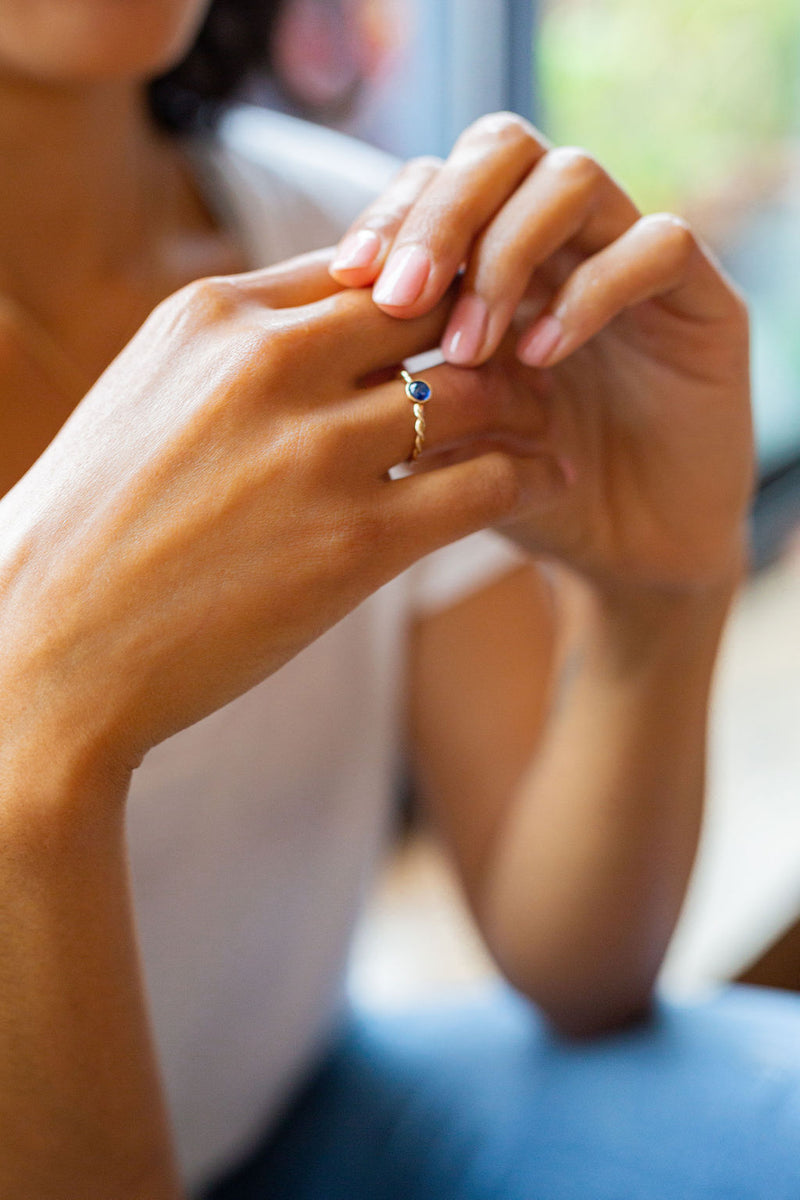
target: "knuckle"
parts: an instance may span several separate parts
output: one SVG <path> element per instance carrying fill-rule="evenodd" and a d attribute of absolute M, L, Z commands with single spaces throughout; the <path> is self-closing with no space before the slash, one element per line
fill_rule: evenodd
<path fill-rule="evenodd" d="M 210 276 L 198 279 L 185 286 L 178 294 L 184 307 L 196 321 L 203 323 L 214 323 L 230 317 L 238 310 L 242 302 L 239 287 L 233 278 L 222 276 Z"/>
<path fill-rule="evenodd" d="M 433 261 L 437 263 L 451 263 L 456 267 L 464 256 L 469 234 L 475 222 L 475 206 L 464 199 L 454 199 L 450 202 L 433 205 L 427 212 L 419 230 L 409 231 L 416 236 L 409 237 L 408 242 L 418 242 L 426 247 Z"/>
<path fill-rule="evenodd" d="M 230 340 L 231 360 L 239 377 L 248 379 L 253 386 L 242 387 L 237 403 L 240 407 L 250 405 L 255 413 L 263 413 L 265 396 L 273 397 L 271 407 L 280 408 L 285 401 L 293 409 L 297 408 L 296 401 L 305 395 L 313 378 L 314 365 L 308 352 L 309 333 L 284 321 L 271 319 L 270 315 L 254 311 L 250 319 L 240 322 L 234 337 Z"/>
<path fill-rule="evenodd" d="M 360 229 L 370 230 L 379 233 L 393 232 L 401 225 L 408 213 L 410 205 L 409 201 L 398 198 L 394 202 L 388 200 L 375 207 L 367 214 L 359 225 Z"/>
<path fill-rule="evenodd" d="M 666 212 L 651 214 L 641 219 L 641 224 L 645 230 L 657 238 L 664 253 L 679 265 L 689 259 L 697 247 L 697 239 L 689 223 L 683 218 L 674 214 Z"/>
<path fill-rule="evenodd" d="M 271 319 L 254 331 L 253 348 L 259 371 L 264 372 L 276 387 L 302 404 L 303 399 L 316 393 L 320 380 L 320 366 L 323 354 L 331 355 L 319 317 L 298 316 L 291 319 Z"/>
<path fill-rule="evenodd" d="M 523 117 L 511 111 L 499 111 L 482 116 L 469 127 L 464 136 L 466 140 L 481 142 L 488 141 L 495 145 L 501 145 L 513 148 L 527 146 L 536 142 L 535 128 Z"/>
<path fill-rule="evenodd" d="M 546 165 L 566 179 L 572 186 L 582 190 L 594 188 L 600 179 L 604 176 L 604 172 L 598 161 L 584 148 L 573 146 L 561 146 L 549 151 L 545 160 Z"/>
<path fill-rule="evenodd" d="M 396 245 L 421 243 L 427 247 L 434 261 L 459 263 L 464 255 L 468 238 L 478 225 L 482 212 L 480 195 L 469 191 L 430 196 L 412 224 L 404 229 Z"/>
<path fill-rule="evenodd" d="M 304 353 L 308 333 L 303 327 L 287 322 L 275 322 L 266 324 L 261 331 L 263 345 L 267 353 L 270 365 L 274 370 L 281 371 L 285 368 L 292 369 Z"/>
<path fill-rule="evenodd" d="M 382 233 L 393 232 L 401 225 L 426 185 L 442 169 L 442 160 L 433 156 L 422 156 L 411 160 L 404 165 L 385 191 L 366 212 L 355 227 Z"/>
<path fill-rule="evenodd" d="M 312 311 L 299 315 L 291 322 L 299 345 L 303 345 L 305 357 L 314 360 L 317 370 L 322 361 L 340 360 L 342 352 L 342 338 L 352 338 L 358 331 L 378 330 L 386 319 L 374 303 L 369 289 L 348 289 L 328 297 L 315 305 Z"/>
<path fill-rule="evenodd" d="M 408 174 L 416 176 L 423 175 L 425 176 L 437 173 L 441 169 L 444 164 L 442 158 L 432 155 L 421 155 L 410 159 L 403 169 L 403 174 Z"/>

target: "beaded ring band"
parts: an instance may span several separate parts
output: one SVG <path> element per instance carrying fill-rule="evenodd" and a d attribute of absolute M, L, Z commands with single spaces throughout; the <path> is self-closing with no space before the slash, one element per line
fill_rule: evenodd
<path fill-rule="evenodd" d="M 423 380 L 414 380 L 406 370 L 401 370 L 400 374 L 405 383 L 406 394 L 413 405 L 414 416 L 415 420 L 414 427 L 415 438 L 414 445 L 408 460 L 410 462 L 416 461 L 422 451 L 424 443 L 426 427 L 426 422 L 423 405 L 432 397 L 432 390 L 429 384 Z"/>

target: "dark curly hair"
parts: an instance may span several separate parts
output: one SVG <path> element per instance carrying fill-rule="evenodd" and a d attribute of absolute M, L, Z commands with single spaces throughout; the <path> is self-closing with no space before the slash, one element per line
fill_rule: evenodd
<path fill-rule="evenodd" d="M 182 60 L 148 85 L 148 97 L 152 115 L 159 126 L 172 133 L 182 133 L 212 127 L 224 109 L 226 101 L 232 100 L 252 75 L 269 71 L 271 44 L 274 26 L 287 0 L 214 0 L 191 48 Z"/>

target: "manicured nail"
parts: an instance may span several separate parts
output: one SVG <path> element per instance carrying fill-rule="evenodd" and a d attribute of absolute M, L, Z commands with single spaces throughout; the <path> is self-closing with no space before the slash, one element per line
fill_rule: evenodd
<path fill-rule="evenodd" d="M 376 260 L 382 245 L 382 240 L 379 234 L 371 230 L 364 229 L 348 235 L 344 238 L 338 248 L 336 256 L 331 265 L 331 269 L 340 270 L 349 270 L 368 267 Z"/>
<path fill-rule="evenodd" d="M 472 362 L 477 356 L 483 344 L 489 317 L 487 306 L 481 297 L 474 293 L 467 293 L 459 298 L 454 308 L 442 341 L 442 351 L 449 362 L 456 364 Z"/>
<path fill-rule="evenodd" d="M 545 364 L 556 348 L 563 335 L 563 327 L 560 321 L 552 315 L 545 315 L 539 319 L 530 331 L 521 338 L 517 351 L 517 355 L 521 361 L 530 366 L 540 366 Z"/>
<path fill-rule="evenodd" d="M 414 303 L 421 294 L 430 272 L 430 260 L 426 252 L 419 245 L 404 246 L 391 254 L 373 290 L 373 298 L 377 303 L 389 306 L 405 307 Z"/>

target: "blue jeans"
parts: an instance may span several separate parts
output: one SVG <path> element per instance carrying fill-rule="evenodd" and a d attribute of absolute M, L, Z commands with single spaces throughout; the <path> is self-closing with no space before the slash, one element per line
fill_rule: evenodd
<path fill-rule="evenodd" d="M 700 1200 L 800 1200 L 800 999 L 787 994 L 733 987 L 707 1003 L 689 1005 L 657 1004 L 651 1019 L 641 1026 L 591 1042 L 569 1042 L 549 1032 L 533 1006 L 506 987 L 496 987 L 468 1000 L 400 1016 L 353 1015 L 324 1064 L 262 1147 L 207 1194 L 208 1200 Z"/>

